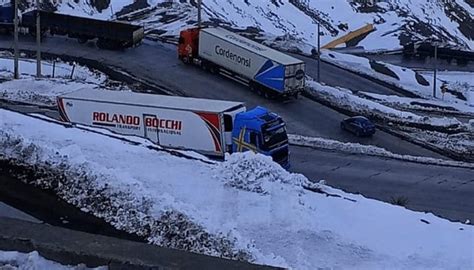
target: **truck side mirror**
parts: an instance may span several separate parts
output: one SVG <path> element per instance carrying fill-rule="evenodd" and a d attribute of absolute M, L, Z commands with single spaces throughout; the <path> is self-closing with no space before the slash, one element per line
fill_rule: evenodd
<path fill-rule="evenodd" d="M 224 126 L 225 132 L 232 132 L 233 128 L 233 121 L 232 116 L 228 115 L 229 114 L 224 114 Z"/>
<path fill-rule="evenodd" d="M 254 145 L 257 145 L 257 134 L 255 132 L 251 132 L 250 135 L 250 143 Z"/>

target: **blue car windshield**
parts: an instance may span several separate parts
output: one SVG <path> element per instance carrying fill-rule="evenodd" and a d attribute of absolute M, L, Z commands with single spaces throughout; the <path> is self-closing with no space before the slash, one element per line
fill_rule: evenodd
<path fill-rule="evenodd" d="M 363 127 L 373 127 L 374 125 L 370 122 L 367 120 L 358 120 L 355 122 L 359 124 Z"/>

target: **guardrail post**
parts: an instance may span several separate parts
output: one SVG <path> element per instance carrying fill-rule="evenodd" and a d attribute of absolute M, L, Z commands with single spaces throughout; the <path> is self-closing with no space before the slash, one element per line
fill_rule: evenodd
<path fill-rule="evenodd" d="M 433 97 L 437 98 L 436 97 L 437 78 L 437 50 L 438 46 L 436 43 L 434 53 L 434 70 L 433 93 Z"/>
<path fill-rule="evenodd" d="M 39 0 L 36 0 L 36 36 L 37 54 L 36 52 L 37 58 L 37 67 L 36 74 L 37 78 L 40 78 L 41 76 L 41 51 L 40 47 L 41 41 L 41 36 L 40 17 L 40 9 Z"/>
<path fill-rule="evenodd" d="M 19 65 L 18 60 L 19 56 L 18 41 L 18 1 L 20 0 L 14 0 L 14 79 L 18 79 L 19 77 Z"/>
<path fill-rule="evenodd" d="M 320 82 L 320 64 L 321 60 L 320 53 L 321 53 L 320 46 L 320 24 L 318 20 L 317 29 L 317 38 L 318 54 L 318 63 L 317 80 L 319 84 Z"/>

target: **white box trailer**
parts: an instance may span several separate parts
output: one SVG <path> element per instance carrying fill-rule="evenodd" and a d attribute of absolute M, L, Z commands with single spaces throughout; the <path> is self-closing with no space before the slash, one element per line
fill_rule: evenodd
<path fill-rule="evenodd" d="M 264 89 L 279 95 L 294 95 L 304 90 L 305 84 L 305 65 L 304 61 L 298 59 L 258 43 L 222 28 L 212 28 L 192 29 L 186 30 L 181 32 L 178 50 L 180 58 L 186 62 L 194 62 L 197 58 L 200 65 L 207 66 L 212 69 L 214 64 L 220 68 L 222 75 L 233 76 L 254 88 L 260 87 Z"/>
<path fill-rule="evenodd" d="M 211 156 L 223 157 L 228 147 L 232 142 L 231 132 L 225 130 L 224 121 L 224 114 L 232 117 L 241 112 L 247 111 L 244 104 L 239 102 L 223 101 L 160 95 L 145 94 L 130 92 L 88 89 L 84 89 L 59 96 L 57 101 L 61 119 L 68 122 L 106 128 L 116 133 L 144 137 L 162 146 L 183 149 L 190 149 Z"/>

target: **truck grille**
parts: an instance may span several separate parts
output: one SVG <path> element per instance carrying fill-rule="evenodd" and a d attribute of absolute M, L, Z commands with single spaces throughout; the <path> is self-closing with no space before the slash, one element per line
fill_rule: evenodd
<path fill-rule="evenodd" d="M 288 147 L 286 147 L 279 150 L 278 150 L 272 154 L 272 160 L 278 163 L 283 163 L 287 161 L 288 157 Z"/>

